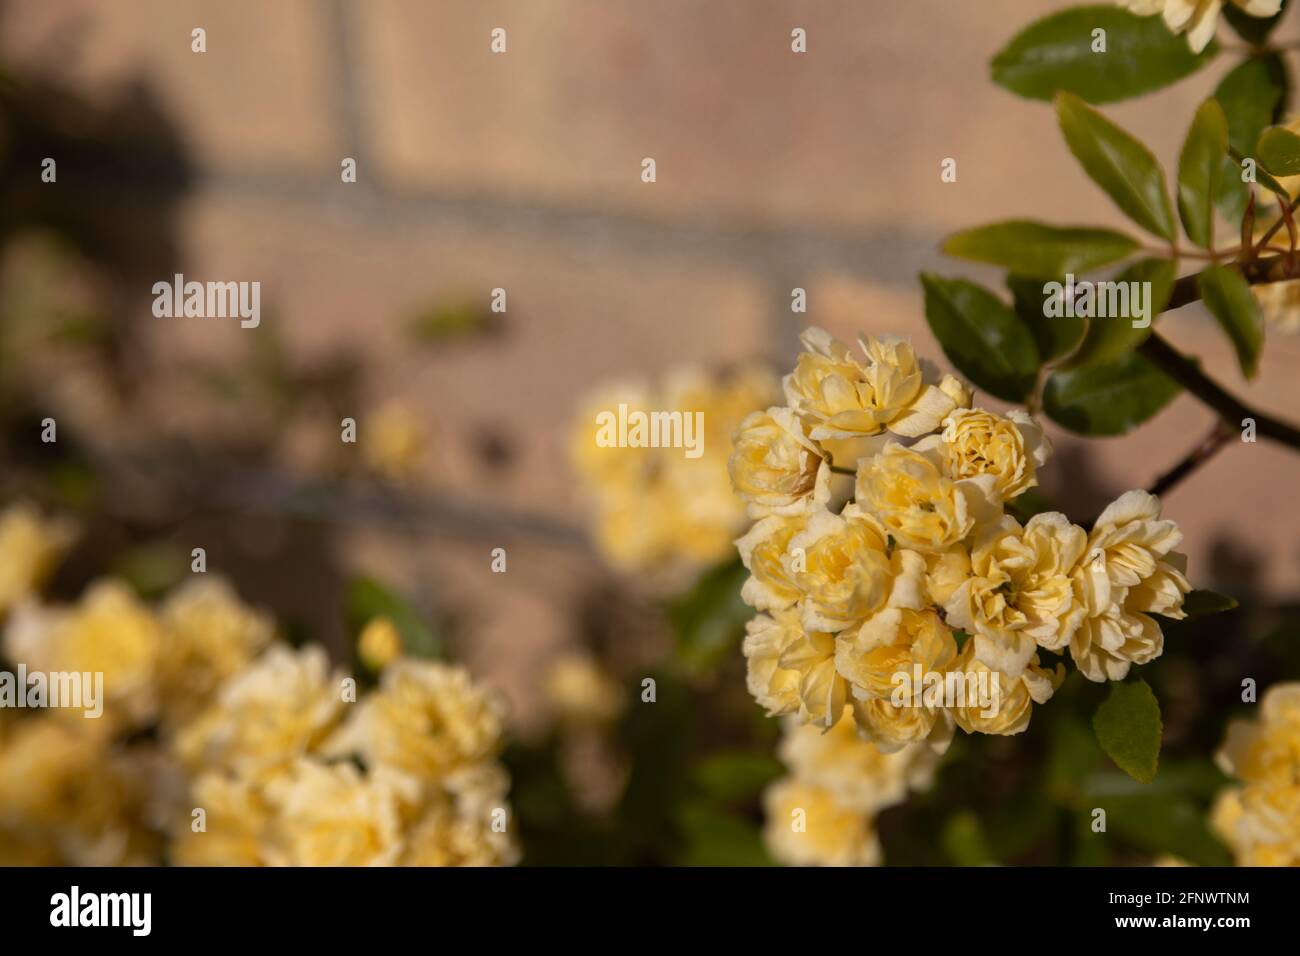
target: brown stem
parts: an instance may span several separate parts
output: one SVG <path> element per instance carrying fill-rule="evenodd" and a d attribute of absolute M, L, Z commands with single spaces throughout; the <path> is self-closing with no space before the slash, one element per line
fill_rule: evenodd
<path fill-rule="evenodd" d="M 1223 421 L 1218 421 L 1204 439 L 1173 467 L 1158 477 L 1149 490 L 1151 494 L 1158 497 L 1165 494 L 1216 454 L 1237 433 Z"/>

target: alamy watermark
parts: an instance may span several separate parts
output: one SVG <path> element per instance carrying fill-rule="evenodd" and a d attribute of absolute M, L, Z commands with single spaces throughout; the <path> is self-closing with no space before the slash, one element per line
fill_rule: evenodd
<path fill-rule="evenodd" d="M 103 672 L 28 671 L 26 665 L 19 663 L 16 672 L 0 671 L 0 708 L 65 708 L 82 710 L 85 718 L 100 718 L 103 712 Z"/>
<path fill-rule="evenodd" d="M 960 708 L 980 707 L 980 716 L 990 719 L 999 713 L 1001 702 L 1000 675 L 997 671 L 981 670 L 977 672 L 957 670 L 945 672 L 927 671 L 917 661 L 910 671 L 902 670 L 896 671 L 891 678 L 892 687 L 891 702 L 895 707 Z"/>
<path fill-rule="evenodd" d="M 260 323 L 260 281 L 211 281 L 204 283 L 186 280 L 182 274 L 174 274 L 173 282 L 159 281 L 153 285 L 152 291 L 155 296 L 152 311 L 154 316 L 160 318 L 240 318 L 241 328 L 257 328 Z"/>
<path fill-rule="evenodd" d="M 626 403 L 620 403 L 615 411 L 606 410 L 598 413 L 594 419 L 598 428 L 596 443 L 600 448 L 682 448 L 687 459 L 699 459 L 704 453 L 704 412 L 652 411 L 630 410 Z"/>
<path fill-rule="evenodd" d="M 1055 281 L 1046 283 L 1043 288 L 1044 298 L 1043 308 L 1044 316 L 1050 318 L 1110 318 L 1131 319 L 1133 328 L 1148 328 L 1152 320 L 1152 283 L 1143 281 L 1086 281 L 1076 282 L 1074 274 L 1066 274 L 1065 284 Z"/>

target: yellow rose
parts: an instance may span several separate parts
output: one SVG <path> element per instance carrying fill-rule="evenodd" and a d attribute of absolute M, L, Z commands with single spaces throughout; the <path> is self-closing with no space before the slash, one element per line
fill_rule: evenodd
<path fill-rule="evenodd" d="M 42 585 L 60 556 L 73 539 L 75 532 L 71 522 L 56 519 L 44 520 L 36 508 L 26 502 L 8 506 L 0 516 L 0 615 L 7 611 Z"/>
<path fill-rule="evenodd" d="M 935 430 L 965 392 L 956 380 L 945 380 L 942 388 L 928 380 L 937 376 L 926 374 L 908 342 L 896 338 L 868 338 L 859 342 L 867 360 L 866 365 L 853 357 L 850 349 L 819 328 L 810 328 L 800 337 L 808 351 L 800 355 L 794 371 L 782 380 L 788 405 L 812 424 L 811 436 L 814 440 L 851 438 L 876 435 L 888 428 L 892 433 L 915 438 Z"/>
<path fill-rule="evenodd" d="M 576 727 L 600 726 L 616 718 L 624 708 L 624 695 L 621 686 L 587 654 L 571 653 L 556 660 L 548 670 L 545 686 L 547 700 L 552 710 L 563 723 Z"/>
<path fill-rule="evenodd" d="M 399 483 L 410 481 L 418 471 L 425 453 L 426 439 L 420 419 L 409 407 L 398 402 L 390 402 L 377 409 L 361 425 L 361 447 L 367 466 L 386 480 Z"/>
<path fill-rule="evenodd" d="M 509 780 L 504 771 L 494 763 L 454 772 L 446 781 L 444 789 L 420 807 L 405 831 L 405 849 L 400 862 L 401 866 L 508 866 L 518 862 L 520 852 L 510 829 L 510 809 L 506 796 Z"/>
<path fill-rule="evenodd" d="M 860 733 L 885 753 L 894 753 L 914 744 L 924 744 L 939 753 L 945 752 L 951 742 L 954 722 L 946 709 L 920 705 L 916 701 L 900 706 L 885 698 L 860 699 L 855 695 L 851 702 L 856 725 Z"/>
<path fill-rule="evenodd" d="M 1237 720 L 1230 722 L 1224 744 L 1216 756 L 1216 761 L 1224 773 L 1250 783 L 1291 784 L 1300 780 L 1300 681 L 1273 685 L 1260 700 L 1258 720 Z"/>
<path fill-rule="evenodd" d="M 736 541 L 742 562 L 751 575 L 742 587 L 741 596 L 746 603 L 758 610 L 785 609 L 795 604 L 802 595 L 787 560 L 791 539 L 806 526 L 806 517 L 787 518 L 779 516 L 770 516 L 755 523 L 749 532 Z"/>
<path fill-rule="evenodd" d="M 25 663 L 30 671 L 102 673 L 105 716 L 131 723 L 144 723 L 155 717 L 158 701 L 156 675 L 164 635 L 155 616 L 122 582 L 107 580 L 94 583 L 72 609 L 50 609 L 21 605 L 10 619 L 5 638 L 7 657 Z M 81 709 L 57 711 L 83 719 Z"/>
<path fill-rule="evenodd" d="M 858 630 L 842 632 L 837 642 L 836 663 L 839 673 L 852 684 L 857 696 L 890 698 L 898 684 L 896 674 L 906 674 L 910 682 L 914 665 L 919 665 L 922 673 L 946 671 L 957 656 L 957 645 L 951 632 L 933 610 L 916 611 L 897 608 L 886 608 L 873 615 Z M 919 694 L 920 687 L 912 689 Z"/>
<path fill-rule="evenodd" d="M 363 776 L 354 765 L 343 763 L 326 765 L 306 758 L 297 760 L 286 772 L 266 782 L 265 795 L 275 814 L 275 839 L 265 848 L 272 866 L 357 866 L 394 865 L 402 849 L 397 790 L 387 782 L 372 775 Z"/>
<path fill-rule="evenodd" d="M 1159 656 L 1163 649 L 1163 636 L 1159 626 L 1148 614 L 1157 614 L 1176 619 L 1184 618 L 1182 604 L 1190 585 L 1185 575 L 1186 556 L 1173 551 L 1183 537 L 1174 522 L 1160 519 L 1160 501 L 1143 490 L 1126 492 L 1102 512 L 1088 538 L 1087 550 L 1074 575 L 1076 592 L 1087 615 L 1072 638 L 1071 653 L 1083 674 L 1093 681 L 1122 680 L 1132 663 L 1143 664 Z"/>
<path fill-rule="evenodd" d="M 940 435 L 926 438 L 915 446 L 918 450 L 933 448 L 939 452 L 947 476 L 958 480 L 988 475 L 993 478 L 994 493 L 998 501 L 1006 501 L 1037 485 L 1036 471 L 1047 461 L 1051 447 L 1040 426 L 1025 412 L 1014 409 L 1005 417 L 980 409 L 956 409 L 944 422 Z"/>
<path fill-rule="evenodd" d="M 757 701 L 772 716 L 798 713 L 803 721 L 823 727 L 831 726 L 842 717 L 848 692 L 847 684 L 835 669 L 835 637 L 827 632 L 805 630 L 795 609 L 786 609 L 758 615 L 748 623 L 742 650 L 748 665 L 748 688 Z"/>
<path fill-rule="evenodd" d="M 924 453 L 891 442 L 878 454 L 860 461 L 856 481 L 856 504 L 865 512 L 873 515 L 900 546 L 927 553 L 945 551 L 971 534 L 978 521 L 990 518 L 996 509 L 992 494 L 993 478 L 987 475 L 955 481 L 944 474 L 934 453 Z"/>
<path fill-rule="evenodd" d="M 213 703 L 177 734 L 173 747 L 183 763 L 193 771 L 223 769 L 252 776 L 280 770 L 302 755 L 316 752 L 339 720 L 344 706 L 341 672 L 331 675 L 328 658 L 322 647 L 311 645 L 296 651 L 275 643 L 254 664 L 219 687 Z"/>
<path fill-rule="evenodd" d="M 212 574 L 191 579 L 174 590 L 161 605 L 158 616 L 163 632 L 158 665 L 158 677 L 165 715 L 170 722 L 177 723 L 190 719 L 209 702 L 218 685 L 241 671 L 272 641 L 275 625 L 270 616 L 244 605 L 225 581 Z"/>
<path fill-rule="evenodd" d="M 425 783 L 436 780 L 455 769 L 494 757 L 501 747 L 506 705 L 497 694 L 475 685 L 465 669 L 433 661 L 403 659 L 384 669 L 379 688 L 358 704 L 342 730 L 326 744 L 325 752 L 335 755 L 355 752 L 372 767 L 379 766 L 395 769 Z"/>
<path fill-rule="evenodd" d="M 817 445 L 806 436 L 798 419 L 789 408 L 773 407 L 764 412 L 755 412 L 746 417 L 735 435 L 729 469 L 734 488 L 748 504 L 750 515 L 755 518 L 771 515 L 798 515 L 829 500 L 830 468 Z"/>
<path fill-rule="evenodd" d="M 763 798 L 766 821 L 763 833 L 765 845 L 772 857 L 783 864 L 799 866 L 874 866 L 880 863 L 880 848 L 872 819 L 866 814 L 839 804 L 830 791 L 792 778 L 784 778 L 768 786 Z"/>
<path fill-rule="evenodd" d="M 801 610 L 804 629 L 837 632 L 860 622 L 885 606 L 918 609 L 924 605 L 923 593 L 925 561 L 918 553 L 900 548 L 891 550 L 886 532 L 877 520 L 860 512 L 854 505 L 847 505 L 840 516 L 824 510 L 811 513 L 804 529 L 791 538 L 786 563 L 804 599 Z"/>
<path fill-rule="evenodd" d="M 1085 611 L 1076 599 L 1072 575 L 1086 548 L 1086 533 L 1055 512 L 1035 515 L 1023 528 L 1010 517 L 984 534 L 971 554 L 972 574 L 952 594 L 945 607 L 949 623 L 972 634 L 975 654 L 981 662 L 1007 675 L 1019 676 L 1038 646 L 1055 650 L 1063 647 L 1076 632 Z"/>
<path fill-rule="evenodd" d="M 911 746 L 888 755 L 860 736 L 851 717 L 837 723 L 832 729 L 825 731 L 787 719 L 784 724 L 782 738 L 778 746 L 778 755 L 798 780 L 834 794 L 837 803 L 867 814 L 902 802 L 909 790 L 919 790 L 930 786 L 938 760 L 937 755 L 925 746 Z"/>
<path fill-rule="evenodd" d="M 274 810 L 267 801 L 261 785 L 247 778 L 230 776 L 222 772 L 203 772 L 195 779 L 190 790 L 191 807 L 178 818 L 173 833 L 171 848 L 172 863 L 183 866 L 269 866 L 274 853 L 270 845 Z M 203 829 L 196 831 L 192 811 L 196 808 L 204 810 Z"/>
<path fill-rule="evenodd" d="M 967 641 L 956 667 L 964 676 L 965 702 L 953 706 L 952 714 L 958 726 L 966 732 L 999 735 L 1015 735 L 1028 728 L 1033 704 L 1042 704 L 1051 698 L 1065 676 L 1064 665 L 1058 664 L 1055 672 L 1041 668 L 1036 653 L 1018 676 L 1010 676 L 987 667 L 975 655 L 974 641 Z"/>
<path fill-rule="evenodd" d="M 964 544 L 957 544 L 942 552 L 937 552 L 925 555 L 926 565 L 925 592 L 929 602 L 940 607 L 945 606 L 955 591 L 971 574 L 971 558 L 969 550 Z"/>
<path fill-rule="evenodd" d="M 403 641 L 399 630 L 390 618 L 378 617 L 369 621 L 362 630 L 357 640 L 357 653 L 362 663 L 373 672 L 377 672 L 401 656 L 403 651 Z"/>

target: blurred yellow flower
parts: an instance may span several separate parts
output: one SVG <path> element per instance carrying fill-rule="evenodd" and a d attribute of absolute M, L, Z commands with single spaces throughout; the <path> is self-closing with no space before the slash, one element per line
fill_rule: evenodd
<path fill-rule="evenodd" d="M 402 849 L 397 791 L 391 783 L 373 774 L 363 775 L 353 764 L 341 763 L 328 765 L 303 757 L 267 783 L 264 792 L 276 815 L 276 838 L 264 848 L 272 865 L 293 866 L 360 866 L 395 865 Z"/>
<path fill-rule="evenodd" d="M 0 513 L 0 615 L 7 611 L 42 585 L 60 556 L 76 535 L 71 522 L 61 519 L 44 519 L 34 506 L 21 502 L 10 506 Z"/>
<path fill-rule="evenodd" d="M 766 821 L 763 832 L 764 843 L 774 859 L 784 864 L 800 866 L 874 866 L 880 864 L 881 852 L 872 816 L 839 803 L 832 791 L 788 776 L 770 785 L 764 793 L 763 802 Z"/>
<path fill-rule="evenodd" d="M 503 701 L 492 691 L 476 686 L 463 668 L 432 661 L 400 659 L 384 669 L 379 688 L 357 704 L 343 727 L 330 739 L 325 750 L 332 754 L 356 753 L 371 767 L 385 767 L 410 775 L 422 782 L 436 780 L 457 769 L 493 758 L 501 747 L 505 711 Z"/>
<path fill-rule="evenodd" d="M 175 589 L 161 604 L 158 616 L 163 632 L 158 667 L 158 676 L 165 718 L 173 725 L 190 719 L 209 703 L 218 685 L 246 668 L 274 637 L 274 623 L 269 615 L 255 610 L 242 603 L 228 583 L 216 575 L 204 575 L 190 579 Z"/>
<path fill-rule="evenodd" d="M 426 435 L 419 417 L 407 406 L 399 402 L 388 402 L 372 412 L 362 424 L 360 431 L 360 444 L 364 459 L 369 467 L 387 480 L 400 483 L 408 481 L 417 473 L 425 453 Z"/>
<path fill-rule="evenodd" d="M 622 688 L 591 656 L 583 653 L 569 653 L 554 661 L 546 673 L 545 684 L 546 699 L 552 711 L 562 723 L 575 727 L 589 727 L 608 723 L 621 713 L 625 703 Z"/>
<path fill-rule="evenodd" d="M 393 621 L 386 617 L 377 617 L 368 622 L 362 630 L 357 640 L 357 652 L 362 663 L 371 671 L 377 672 L 401 656 L 403 649 L 402 636 Z"/>
<path fill-rule="evenodd" d="M 177 733 L 173 747 L 185 766 L 193 771 L 222 769 L 255 777 L 284 769 L 302 756 L 316 752 L 341 718 L 344 705 L 341 672 L 331 673 L 327 655 L 320 646 L 308 646 L 295 651 L 282 644 L 273 644 L 255 663 L 220 686 L 213 703 Z"/>
<path fill-rule="evenodd" d="M 158 703 L 157 669 L 163 642 L 163 631 L 153 611 L 141 602 L 125 583 L 105 579 L 92 585 L 77 604 L 69 608 L 51 608 L 22 605 L 10 617 L 5 635 L 5 649 L 8 659 L 26 664 L 28 669 L 49 672 L 86 672 L 103 674 L 105 718 L 118 722 L 145 723 L 156 715 Z M 72 713 L 81 719 L 81 710 L 62 710 L 57 713 Z"/>
<path fill-rule="evenodd" d="M 615 567 L 680 580 L 683 571 L 696 571 L 725 557 L 746 522 L 745 506 L 733 490 L 727 467 L 734 433 L 749 413 L 767 407 L 780 391 L 772 374 L 758 368 L 743 368 L 726 375 L 710 375 L 695 369 L 681 369 L 667 376 L 660 387 L 653 389 L 639 382 L 607 385 L 584 399 L 569 441 L 570 457 L 594 516 L 594 537 L 601 554 Z M 687 457 L 681 448 L 607 446 L 598 441 L 598 416 L 625 405 L 629 414 L 662 411 L 704 416 L 699 457 Z"/>

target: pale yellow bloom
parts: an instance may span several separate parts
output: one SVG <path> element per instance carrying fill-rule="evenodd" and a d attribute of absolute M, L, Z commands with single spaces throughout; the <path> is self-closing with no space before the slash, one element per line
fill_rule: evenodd
<path fill-rule="evenodd" d="M 810 435 L 814 440 L 852 438 L 879 434 L 885 430 L 910 438 L 932 433 L 961 400 L 969 401 L 969 393 L 954 379 L 947 377 L 940 383 L 917 360 L 910 344 L 902 339 L 869 337 L 858 342 L 866 358 L 865 364 L 854 357 L 850 349 L 823 330 L 810 327 L 800 337 L 807 351 L 800 355 L 794 371 L 782 380 L 788 405 L 812 425 Z"/>
<path fill-rule="evenodd" d="M 426 439 L 422 424 L 411 408 L 399 402 L 389 402 L 379 407 L 362 422 L 360 428 L 360 445 L 367 465 L 374 471 L 391 482 L 408 482 L 418 471 L 425 453 Z"/>
<path fill-rule="evenodd" d="M 978 521 L 990 519 L 997 509 L 993 491 L 995 479 L 990 475 L 954 480 L 946 475 L 936 453 L 919 451 L 892 442 L 878 454 L 860 461 L 857 474 L 855 503 L 865 512 L 873 515 L 900 546 L 928 554 L 943 551 L 970 536 Z"/>
<path fill-rule="evenodd" d="M 1118 0 L 1118 4 L 1142 16 L 1162 13 L 1165 22 L 1173 33 L 1187 33 L 1188 44 L 1194 52 L 1201 52 L 1215 35 L 1219 14 L 1223 5 L 1223 0 Z M 1280 11 L 1281 0 L 1229 0 L 1247 14 L 1256 17 L 1271 17 Z"/>
<path fill-rule="evenodd" d="M 216 575 L 203 575 L 192 578 L 174 590 L 159 607 L 158 617 L 163 632 L 158 664 L 158 677 L 164 712 L 171 724 L 188 720 L 209 703 L 218 685 L 243 670 L 272 641 L 275 624 L 269 615 L 243 604 L 230 586 Z"/>
<path fill-rule="evenodd" d="M 965 544 L 957 544 L 942 552 L 931 553 L 925 556 L 927 569 L 925 581 L 925 592 L 929 602 L 939 607 L 944 607 L 958 587 L 971 575 L 971 555 Z"/>
<path fill-rule="evenodd" d="M 189 791 L 193 806 L 180 815 L 174 829 L 171 847 L 172 863 L 183 866 L 268 866 L 276 854 L 272 845 L 275 810 L 268 802 L 261 785 L 248 778 L 232 776 L 222 772 L 203 772 L 193 782 Z M 195 819 L 193 809 L 203 810 L 203 817 Z"/>
<path fill-rule="evenodd" d="M 1300 334 L 1300 280 L 1289 280 L 1261 284 L 1251 286 L 1252 291 L 1261 308 L 1266 323 L 1284 334 Z"/>
<path fill-rule="evenodd" d="M 1051 445 L 1034 419 L 1022 410 L 1012 410 L 1006 417 L 981 409 L 957 409 L 945 419 L 940 435 L 926 437 L 914 447 L 918 450 L 936 449 L 947 475 L 956 480 L 988 475 L 992 477 L 994 494 L 999 501 L 1006 501 L 1037 485 L 1037 470 L 1045 463 L 1051 452 Z"/>
<path fill-rule="evenodd" d="M 790 719 L 785 720 L 777 754 L 796 778 L 803 782 L 833 793 L 841 805 L 867 814 L 902 802 L 909 791 L 925 789 L 931 784 L 939 758 L 929 747 L 913 746 L 887 754 L 859 735 L 852 718 L 839 721 L 828 732 Z"/>
<path fill-rule="evenodd" d="M 146 722 L 155 716 L 158 703 L 157 669 L 164 635 L 153 612 L 136 598 L 129 586 L 114 580 L 103 580 L 92 585 L 72 608 L 39 608 L 29 605 L 20 606 L 10 618 L 5 637 L 6 656 L 11 660 L 27 664 L 28 671 L 102 673 L 105 717 L 130 723 Z M 59 714 L 71 714 L 82 720 L 82 710 L 59 710 Z"/>
<path fill-rule="evenodd" d="M 973 635 L 974 653 L 982 663 L 1005 674 L 1019 677 L 1038 646 L 1053 650 L 1062 648 L 1080 625 L 1085 610 L 1076 597 L 1072 575 L 1085 552 L 1087 537 L 1083 529 L 1070 523 L 1062 514 L 1052 512 L 1035 515 L 1023 528 L 1011 518 L 988 530 L 976 545 L 971 558 L 972 574 L 953 592 L 945 606 L 949 622 Z"/>
<path fill-rule="evenodd" d="M 362 663 L 372 671 L 377 672 L 401 656 L 403 649 L 402 637 L 398 629 L 391 619 L 386 617 L 379 617 L 371 620 L 364 626 L 357 640 L 357 653 Z"/>
<path fill-rule="evenodd" d="M 367 866 L 395 864 L 403 848 L 397 791 L 393 784 L 372 774 L 362 775 L 351 763 L 324 764 L 304 757 L 266 783 L 265 796 L 276 815 L 276 838 L 265 848 L 271 865 L 290 866 Z"/>
<path fill-rule="evenodd" d="M 773 407 L 764 412 L 754 412 L 743 421 L 734 438 L 734 447 L 729 465 L 733 486 L 748 504 L 750 516 L 757 518 L 767 515 L 800 515 L 829 500 L 830 466 L 815 443 L 807 437 L 797 416 L 789 408 Z"/>
<path fill-rule="evenodd" d="M 1259 715 L 1257 720 L 1235 720 L 1230 723 L 1224 744 L 1215 758 L 1223 772 L 1250 784 L 1300 784 L 1300 681 L 1275 685 L 1266 692 L 1258 705 Z"/>
<path fill-rule="evenodd" d="M 723 559 L 746 524 L 746 507 L 733 488 L 728 466 L 733 434 L 748 414 L 768 406 L 780 391 L 774 376 L 755 366 L 722 377 L 688 369 L 669 374 L 662 389 L 654 390 L 640 383 L 610 385 L 586 399 L 570 439 L 570 456 L 594 515 L 594 537 L 601 552 L 617 569 L 653 573 L 660 588 L 679 584 L 683 574 Z M 699 457 L 687 457 L 683 448 L 602 447 L 597 416 L 617 410 L 623 404 L 630 414 L 663 411 L 704 416 Z"/>
<path fill-rule="evenodd" d="M 784 609 L 793 606 L 801 595 L 790 560 L 789 548 L 792 537 L 806 527 L 806 516 L 791 517 L 771 516 L 761 519 L 743 536 L 735 542 L 745 568 L 752 574 L 742 587 L 741 597 L 748 604 L 758 610 Z"/>
<path fill-rule="evenodd" d="M 1185 614 L 1181 606 L 1190 586 L 1185 574 L 1186 556 L 1173 551 L 1183 537 L 1174 522 L 1160 519 L 1160 502 L 1153 495 L 1141 490 L 1125 493 L 1102 512 L 1088 538 L 1086 556 L 1075 572 L 1076 591 L 1087 614 L 1071 639 L 1071 654 L 1080 669 L 1091 681 L 1122 680 L 1132 663 L 1143 664 L 1161 655 L 1164 635 L 1150 613 L 1180 620 Z"/>
<path fill-rule="evenodd" d="M 340 718 L 345 705 L 342 673 L 331 673 L 326 653 L 320 646 L 308 646 L 296 651 L 275 643 L 250 667 L 221 685 L 212 704 L 175 736 L 174 748 L 184 765 L 196 771 L 222 769 L 251 776 L 282 770 L 301 756 L 317 752 Z"/>
<path fill-rule="evenodd" d="M 839 516 L 823 509 L 810 514 L 805 528 L 791 538 L 787 565 L 803 597 L 801 615 L 805 629 L 837 632 L 860 622 L 886 606 L 918 609 L 923 606 L 925 562 L 921 555 L 901 547 L 891 550 L 888 535 L 878 520 L 859 511 L 855 505 L 848 505 Z"/>
<path fill-rule="evenodd" d="M 854 718 L 860 734 L 873 743 L 884 753 L 893 753 L 915 744 L 924 744 L 939 754 L 945 752 L 950 744 L 953 734 L 953 720 L 948 708 L 926 706 L 915 701 L 902 705 L 895 704 L 890 698 L 861 698 L 854 694 L 851 702 Z"/>
<path fill-rule="evenodd" d="M 355 706 L 344 727 L 328 744 L 325 751 L 332 754 L 356 753 L 371 767 L 386 767 L 409 775 L 423 783 L 436 780 L 456 769 L 494 757 L 501 747 L 505 709 L 503 700 L 493 692 L 475 685 L 465 669 L 433 661 L 402 659 L 384 669 L 379 688 Z"/>
<path fill-rule="evenodd" d="M 1023 732 L 1029 725 L 1033 704 L 1046 704 L 1065 677 L 1064 665 L 1058 664 L 1054 671 L 1047 670 L 1040 665 L 1037 655 L 1032 656 L 1021 673 L 1015 677 L 1001 673 L 985 666 L 975 654 L 974 641 L 969 641 L 964 648 L 955 668 L 965 674 L 966 702 L 952 708 L 952 714 L 958 726 L 968 733 L 980 733 L 996 735 L 1013 735 Z M 991 690 L 983 700 L 979 699 L 981 686 Z"/>
<path fill-rule="evenodd" d="M 824 727 L 832 726 L 842 716 L 848 693 L 848 686 L 835 668 L 835 637 L 827 632 L 805 630 L 796 611 L 787 609 L 759 615 L 747 623 L 747 634 L 742 646 L 748 665 L 748 687 L 758 703 L 767 709 L 770 716 L 798 713 L 802 721 Z"/>
<path fill-rule="evenodd" d="M 75 535 L 74 526 L 69 521 L 58 519 L 44 519 L 35 507 L 25 502 L 9 505 L 0 516 L 0 615 L 7 611 L 42 585 Z"/>
<path fill-rule="evenodd" d="M 858 630 L 841 632 L 836 644 L 836 665 L 839 673 L 853 685 L 856 697 L 891 697 L 899 682 L 898 674 L 905 675 L 910 686 L 915 667 L 919 665 L 922 673 L 946 671 L 957 657 L 957 644 L 951 632 L 932 609 L 916 611 L 897 608 L 886 608 L 873 615 Z M 910 687 L 914 693 L 920 693 L 921 687 Z"/>
<path fill-rule="evenodd" d="M 873 866 L 879 864 L 881 853 L 872 818 L 868 814 L 840 804 L 831 791 L 788 776 L 770 785 L 764 793 L 763 801 L 766 820 L 763 835 L 768 852 L 780 863 L 799 866 Z"/>
<path fill-rule="evenodd" d="M 401 866 L 509 866 L 519 861 L 520 851 L 511 828 L 510 807 L 505 795 L 510 781 L 504 771 L 496 764 L 485 764 L 455 772 L 445 780 L 443 790 L 420 806 L 406 829 L 405 848 L 400 861 Z"/>
<path fill-rule="evenodd" d="M 8 831 L 23 835 L 27 860 L 63 865 L 98 866 L 157 864 L 156 852 L 147 839 L 140 820 L 141 799 L 133 773 L 114 750 L 103 722 L 91 720 L 65 721 L 47 713 L 15 721 L 0 741 L 0 833 Z M 0 859 L 15 863 L 26 860 L 9 858 L 9 848 L 0 846 Z"/>
<path fill-rule="evenodd" d="M 622 712 L 625 702 L 622 688 L 590 655 L 583 653 L 569 653 L 556 660 L 548 670 L 545 682 L 546 697 L 551 709 L 561 722 L 574 727 L 599 726 L 613 720 Z"/>

